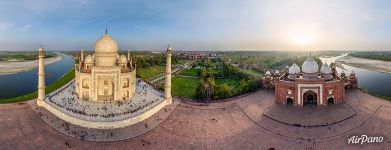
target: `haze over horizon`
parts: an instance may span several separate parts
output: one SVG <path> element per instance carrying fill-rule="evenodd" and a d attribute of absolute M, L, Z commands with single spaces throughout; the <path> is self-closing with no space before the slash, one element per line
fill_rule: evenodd
<path fill-rule="evenodd" d="M 113 1 L 69 0 L 60 0 L 56 1 L 44 0 L 31 1 L 27 0 L 2 0 L 0 4 L 0 50 L 36 50 L 42 43 L 46 49 L 59 50 L 76 50 L 83 49 L 92 50 L 96 40 L 102 35 L 107 27 L 110 35 L 117 40 L 120 49 L 143 50 L 164 49 L 169 43 L 173 45 L 174 49 L 189 50 L 319 50 L 325 49 L 330 50 L 391 50 L 391 1 L 383 0 L 321 0 L 317 1 L 305 0 L 214 0 L 164 1 L 154 0 L 150 1 L 134 0 L 129 1 L 123 0 Z"/>

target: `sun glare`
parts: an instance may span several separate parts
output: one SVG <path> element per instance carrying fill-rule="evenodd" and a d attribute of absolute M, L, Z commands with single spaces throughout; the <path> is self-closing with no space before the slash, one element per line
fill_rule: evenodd
<path fill-rule="evenodd" d="M 297 44 L 302 45 L 307 45 L 313 42 L 313 37 L 309 36 L 311 35 L 306 35 L 302 34 L 301 35 L 297 35 L 293 37 L 292 36 L 292 40 Z"/>
<path fill-rule="evenodd" d="M 313 43 L 315 39 L 314 32 L 310 32 L 312 31 L 309 29 L 297 28 L 293 30 L 292 29 L 289 35 L 291 42 L 297 45 L 307 46 Z"/>

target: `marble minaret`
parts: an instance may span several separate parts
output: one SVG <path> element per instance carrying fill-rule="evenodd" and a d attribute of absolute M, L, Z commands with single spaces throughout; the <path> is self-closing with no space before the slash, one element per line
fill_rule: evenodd
<path fill-rule="evenodd" d="M 44 64 L 44 50 L 41 45 L 41 47 L 38 50 L 38 83 L 38 91 L 37 104 L 38 106 L 42 106 L 43 102 L 45 98 L 45 81 Z"/>
<path fill-rule="evenodd" d="M 164 93 L 165 99 L 167 103 L 167 105 L 171 104 L 172 103 L 171 88 L 172 84 L 171 86 L 171 71 L 172 73 L 171 63 L 172 49 L 170 45 L 169 45 L 167 49 L 166 67 L 165 80 L 165 88 Z"/>

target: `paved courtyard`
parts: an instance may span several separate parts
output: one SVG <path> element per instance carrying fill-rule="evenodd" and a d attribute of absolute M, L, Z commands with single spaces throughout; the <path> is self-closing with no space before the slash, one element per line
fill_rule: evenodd
<path fill-rule="evenodd" d="M 355 115 L 355 112 L 348 105 L 344 104 L 339 104 L 335 105 L 331 104 L 326 107 L 313 105 L 306 105 L 300 108 L 287 105 L 281 105 L 276 103 L 272 105 L 270 109 L 267 109 L 264 115 L 268 117 L 277 121 L 291 125 L 307 127 L 325 126 L 331 124 L 335 123 L 340 122 L 351 117 Z"/>
<path fill-rule="evenodd" d="M 170 115 L 150 131 L 130 139 L 110 142 L 103 142 L 87 141 L 80 138 L 75 138 L 62 133 L 48 125 L 34 111 L 28 103 L 16 104 L 8 104 L 0 105 L 0 134 L 0 149 L 114 149 L 268 149 L 272 148 L 279 149 L 356 149 L 360 148 L 367 149 L 386 149 L 391 147 L 391 103 L 369 95 L 359 90 L 347 91 L 346 96 L 346 104 L 354 111 L 355 115 L 342 121 L 324 126 L 310 127 L 303 127 L 286 124 L 262 115 L 274 105 L 274 91 L 262 90 L 247 96 L 231 101 L 210 104 L 206 107 L 195 103 L 188 103 L 180 102 Z M 361 144 L 347 144 L 347 139 L 353 136 L 359 136 L 364 134 L 370 136 L 384 136 L 383 143 Z M 155 116 L 150 117 L 154 119 L 160 118 Z"/>

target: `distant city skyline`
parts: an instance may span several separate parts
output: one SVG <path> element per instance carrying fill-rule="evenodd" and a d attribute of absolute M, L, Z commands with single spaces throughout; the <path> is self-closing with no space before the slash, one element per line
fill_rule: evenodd
<path fill-rule="evenodd" d="M 95 42 L 107 29 L 110 35 L 117 40 L 120 50 L 150 50 L 165 49 L 169 43 L 174 49 L 187 50 L 391 50 L 391 8 L 391 1 L 383 0 L 293 0 L 203 0 L 194 0 L 182 1 L 178 0 L 166 1 L 153 0 L 149 1 L 133 0 L 104 1 L 100 0 L 59 0 L 55 1 L 45 0 L 2 0 L 0 4 L 0 50 L 35 50 L 42 44 L 48 50 L 93 50 Z"/>

